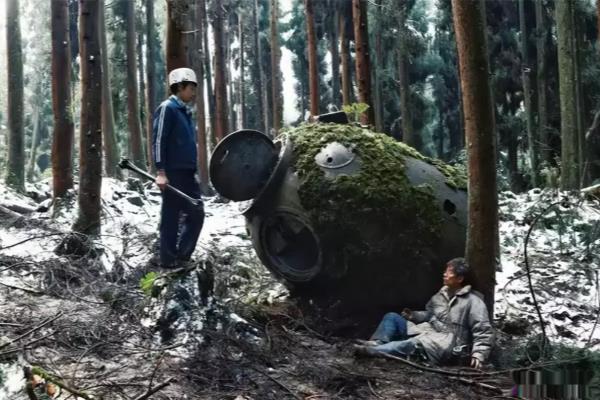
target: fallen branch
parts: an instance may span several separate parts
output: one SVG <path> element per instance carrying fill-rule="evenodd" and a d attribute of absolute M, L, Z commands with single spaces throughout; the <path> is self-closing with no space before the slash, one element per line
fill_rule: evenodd
<path fill-rule="evenodd" d="M 535 364 L 525 367 L 486 372 L 487 371 L 473 372 L 453 371 L 446 369 L 429 367 L 410 361 L 406 359 L 382 352 L 377 353 L 382 357 L 402 362 L 404 364 L 423 371 L 435 373 L 447 376 L 462 377 L 488 377 L 502 375 L 520 371 L 535 370 L 546 367 L 572 363 L 582 361 L 589 357 L 582 357 L 566 360 L 560 360 Z"/>
<path fill-rule="evenodd" d="M 39 367 L 30 367 L 31 374 L 39 376 L 48 382 L 50 382 L 63 389 L 78 397 L 80 397 L 86 400 L 95 400 L 91 396 L 77 389 L 71 387 L 66 384 L 59 378 L 51 375 L 41 368 Z"/>
<path fill-rule="evenodd" d="M 484 389 L 500 394 L 502 393 L 502 389 L 499 388 L 495 386 L 462 377 L 455 377 L 449 376 L 446 378 L 453 380 L 455 380 L 467 385 L 480 387 L 480 388 Z"/>
<path fill-rule="evenodd" d="M 61 317 L 64 314 L 60 311 L 57 315 L 43 322 L 39 325 L 33 328 L 27 332 L 21 335 L 14 339 L 2 344 L 0 344 L 0 350 L 7 347 L 12 344 L 21 339 L 35 332 L 54 321 Z"/>
<path fill-rule="evenodd" d="M 146 393 L 134 399 L 137 400 L 143 400 L 147 399 L 153 394 L 159 391 L 170 384 L 176 380 L 173 376 L 165 381 L 148 390 Z"/>

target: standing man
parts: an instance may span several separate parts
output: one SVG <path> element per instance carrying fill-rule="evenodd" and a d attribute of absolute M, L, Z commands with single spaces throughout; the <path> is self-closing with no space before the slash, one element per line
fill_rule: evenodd
<path fill-rule="evenodd" d="M 202 228 L 205 216 L 202 202 L 197 208 L 169 190 L 165 190 L 167 183 L 196 199 L 201 199 L 200 185 L 196 177 L 197 161 L 196 134 L 190 111 L 186 105 L 194 99 L 197 82 L 194 70 L 187 68 L 179 68 L 169 72 L 169 84 L 171 96 L 160 105 L 154 113 L 152 153 L 157 172 L 156 182 L 162 192 L 162 200 L 160 230 L 160 261 L 162 268 L 175 268 L 180 263 L 190 260 Z"/>

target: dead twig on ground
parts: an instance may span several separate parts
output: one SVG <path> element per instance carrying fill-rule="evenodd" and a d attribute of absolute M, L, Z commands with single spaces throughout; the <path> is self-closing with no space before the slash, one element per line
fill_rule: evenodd
<path fill-rule="evenodd" d="M 51 323 L 61 317 L 64 313 L 60 312 L 58 314 L 53 317 L 49 319 L 48 319 L 32 329 L 14 339 L 0 345 L 0 350 L 5 348 L 19 340 L 37 331 L 47 325 Z"/>
<path fill-rule="evenodd" d="M 159 391 L 170 384 L 175 381 L 175 377 L 172 377 L 154 387 L 149 390 L 144 394 L 134 399 L 137 400 L 143 400 L 147 399 L 153 394 Z"/>

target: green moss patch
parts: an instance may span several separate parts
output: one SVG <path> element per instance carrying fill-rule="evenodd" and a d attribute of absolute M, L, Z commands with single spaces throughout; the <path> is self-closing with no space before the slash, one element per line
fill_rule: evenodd
<path fill-rule="evenodd" d="M 284 133 L 294 144 L 294 165 L 300 181 L 299 195 L 302 205 L 309 213 L 318 232 L 329 248 L 336 248 L 336 257 L 348 259 L 356 256 L 376 253 L 385 254 L 401 246 L 416 254 L 439 238 L 441 214 L 431 189 L 428 185 L 412 186 L 405 174 L 405 158 L 410 157 L 430 163 L 447 177 L 447 184 L 455 188 L 466 188 L 466 178 L 458 170 L 439 161 L 424 157 L 414 149 L 383 134 L 379 134 L 358 126 L 319 123 L 302 125 Z M 355 149 L 355 153 L 360 159 L 361 168 L 359 173 L 350 176 L 342 175 L 328 179 L 314 160 L 324 145 L 334 141 Z"/>

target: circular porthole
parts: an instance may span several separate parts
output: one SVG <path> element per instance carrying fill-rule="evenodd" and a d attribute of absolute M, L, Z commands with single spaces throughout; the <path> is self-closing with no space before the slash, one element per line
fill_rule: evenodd
<path fill-rule="evenodd" d="M 269 268 L 289 280 L 299 282 L 308 281 L 314 278 L 321 270 L 321 251 L 318 238 L 307 220 L 298 214 L 290 211 L 279 210 L 263 220 L 260 228 L 261 246 Z"/>

